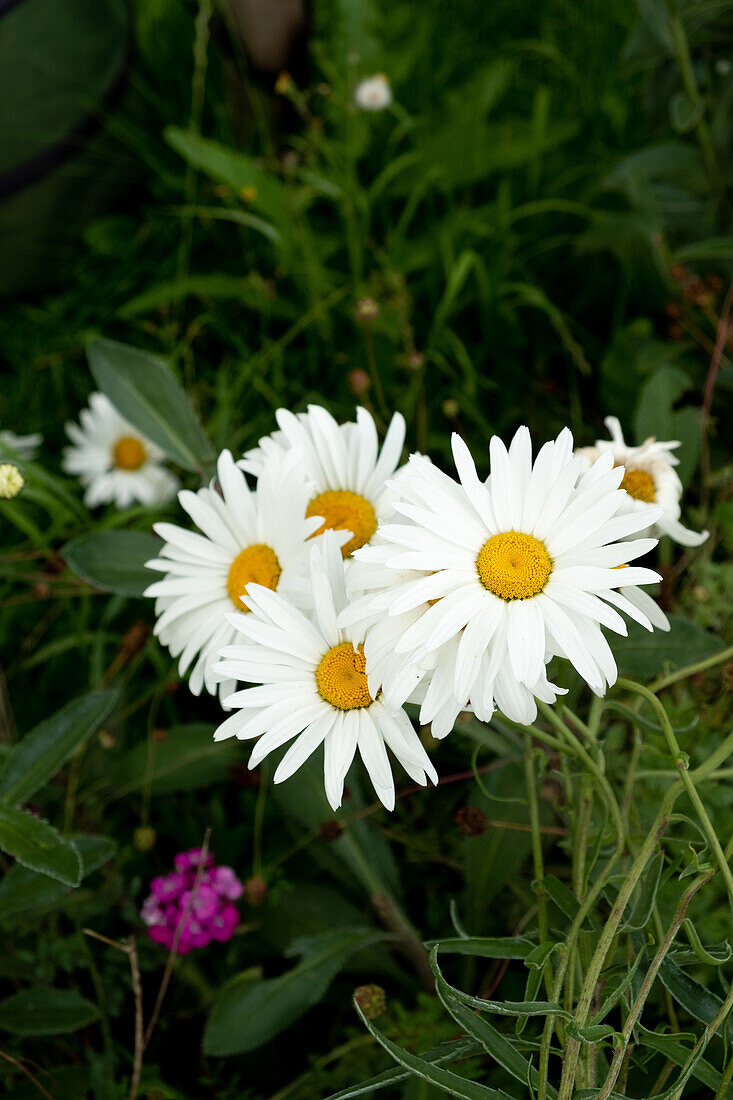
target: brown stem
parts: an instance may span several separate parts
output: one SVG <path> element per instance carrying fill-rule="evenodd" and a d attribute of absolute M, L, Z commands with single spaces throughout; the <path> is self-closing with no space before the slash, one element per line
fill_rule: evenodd
<path fill-rule="evenodd" d="M 47 1100 L 54 1100 L 54 1098 L 28 1069 L 17 1059 L 0 1049 L 0 1058 L 17 1067 L 35 1086 Z"/>

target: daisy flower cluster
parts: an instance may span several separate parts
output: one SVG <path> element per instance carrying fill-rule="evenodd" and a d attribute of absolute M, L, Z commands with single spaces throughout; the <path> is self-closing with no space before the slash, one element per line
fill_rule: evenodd
<path fill-rule="evenodd" d="M 599 696 L 616 680 L 617 668 L 604 629 L 625 636 L 629 619 L 648 629 L 669 629 L 666 618 L 645 588 L 661 577 L 637 561 L 655 547 L 658 533 L 691 536 L 679 523 L 681 487 L 672 469 L 671 442 L 626 448 L 612 421 L 613 443 L 577 452 L 568 428 L 533 455 L 529 431 L 520 427 L 508 447 L 496 436 L 489 443 L 489 468 L 481 477 L 465 443 L 456 434 L 452 441 L 455 477 L 441 470 L 423 455 L 413 455 L 401 466 L 405 423 L 396 413 L 380 448 L 374 418 L 361 408 L 354 421 L 339 425 L 325 409 L 314 405 L 298 415 L 279 409 L 276 430 L 238 460 L 224 450 L 211 485 L 178 496 L 197 531 L 163 522 L 154 526 L 164 545 L 149 567 L 162 575 L 146 592 L 156 598 L 156 634 L 176 658 L 194 693 L 218 694 L 227 712 L 214 736 L 252 742 L 250 768 L 278 750 L 275 783 L 288 779 L 322 745 L 325 791 L 334 810 L 341 804 L 346 774 L 358 753 L 384 806 L 393 808 L 396 794 L 389 753 L 419 785 L 438 777 L 404 705 L 418 705 L 420 722 L 439 738 L 450 733 L 461 710 L 488 722 L 495 710 L 524 725 L 536 718 L 538 701 L 552 704 L 564 690 L 552 681 L 549 662 L 562 657 Z"/>
<path fill-rule="evenodd" d="M 205 947 L 213 940 L 225 942 L 231 939 L 239 922 L 239 912 L 233 902 L 241 896 L 244 888 L 234 871 L 229 866 L 215 866 L 212 855 L 206 855 L 200 879 L 197 874 L 203 853 L 200 847 L 176 854 L 174 861 L 175 870 L 164 876 L 155 877 L 151 882 L 149 895 L 142 906 L 141 915 L 152 940 L 170 950 L 175 946 L 177 955 L 187 954 L 193 949 Z"/>

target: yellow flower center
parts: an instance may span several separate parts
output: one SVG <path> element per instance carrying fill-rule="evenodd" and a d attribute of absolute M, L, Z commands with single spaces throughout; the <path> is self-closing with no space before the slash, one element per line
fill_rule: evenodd
<path fill-rule="evenodd" d="M 503 600 L 528 599 L 541 592 L 552 572 L 552 561 L 543 543 L 532 536 L 514 531 L 493 535 L 482 547 L 477 558 L 477 567 L 480 579 L 485 588 Z"/>
<path fill-rule="evenodd" d="M 248 583 L 257 583 L 272 590 L 276 589 L 281 573 L 281 568 L 277 556 L 271 548 L 264 544 L 254 544 L 240 552 L 230 567 L 227 580 L 227 591 L 235 607 L 239 610 L 250 611 L 243 597 Z"/>
<path fill-rule="evenodd" d="M 138 438 L 127 436 L 119 439 L 116 443 L 113 450 L 113 463 L 116 468 L 126 470 L 135 470 L 141 467 L 146 461 L 146 452 L 144 446 Z"/>
<path fill-rule="evenodd" d="M 653 477 L 649 472 L 641 469 L 626 468 L 625 474 L 620 486 L 633 498 L 644 502 L 651 503 L 655 502 L 655 485 Z"/>
<path fill-rule="evenodd" d="M 372 504 L 362 496 L 345 490 L 330 490 L 316 496 L 309 504 L 306 511 L 306 517 L 322 516 L 325 522 L 312 537 L 321 534 L 325 529 L 346 530 L 351 532 L 353 537 L 341 548 L 342 556 L 346 558 L 369 541 L 377 529 L 377 520 Z"/>
<path fill-rule="evenodd" d="M 356 651 L 351 643 L 347 642 L 332 647 L 322 658 L 315 672 L 317 686 L 319 693 L 324 700 L 336 708 L 345 711 L 369 706 L 373 701 L 368 689 L 366 670 L 366 659 L 361 644 Z"/>

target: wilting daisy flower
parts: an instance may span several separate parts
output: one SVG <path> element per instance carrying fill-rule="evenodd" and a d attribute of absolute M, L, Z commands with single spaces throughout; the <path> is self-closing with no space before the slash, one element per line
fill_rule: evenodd
<path fill-rule="evenodd" d="M 80 413 L 80 424 L 66 423 L 66 432 L 74 445 L 65 449 L 62 464 L 65 472 L 78 477 L 86 488 L 84 500 L 88 508 L 112 502 L 121 510 L 137 503 L 150 506 L 161 505 L 172 499 L 178 486 L 176 477 L 161 464 L 164 457 L 163 452 L 119 414 L 105 394 L 95 393 L 90 396 L 89 407 Z"/>
<path fill-rule="evenodd" d="M 374 419 L 364 408 L 357 408 L 357 420 L 340 425 L 323 407 L 311 405 L 307 412 L 296 415 L 280 408 L 276 415 L 280 430 L 260 439 L 258 447 L 246 452 L 239 465 L 249 472 L 258 476 L 267 455 L 286 450 L 296 451 L 304 474 L 313 483 L 313 495 L 307 505 L 306 515 L 324 517 L 320 531 L 328 529 L 351 532 L 351 537 L 341 548 L 345 558 L 372 539 L 379 523 L 391 514 L 392 493 L 385 484 L 396 468 L 401 456 L 405 432 L 404 418 L 398 412 L 393 416 L 380 452 Z"/>
<path fill-rule="evenodd" d="M 627 564 L 656 545 L 655 539 L 624 540 L 657 521 L 661 509 L 648 505 L 641 511 L 623 515 L 622 469 L 614 468 L 612 455 L 603 456 L 580 478 L 580 460 L 573 457 L 571 432 L 566 428 L 555 441 L 544 445 L 533 464 L 528 430 L 517 431 L 509 451 L 496 436 L 490 442 L 491 478 L 481 483 L 465 443 L 454 434 L 453 449 L 460 485 L 429 463 L 415 461 L 399 484 L 400 498 L 393 507 L 409 522 L 382 525 L 380 535 L 395 551 L 384 563 L 392 571 L 415 570 L 421 579 L 395 585 L 386 614 L 400 614 L 420 599 L 423 612 L 395 644 L 395 653 L 408 655 L 413 665 L 422 666 L 449 641 L 458 639 L 450 674 L 432 682 L 435 707 L 443 695 L 463 707 L 470 702 L 480 718 L 490 714 L 495 704 L 509 717 L 522 722 L 534 720 L 536 697 L 552 702 L 558 690 L 546 680 L 545 667 L 551 656 L 565 656 L 598 695 L 616 678 L 616 665 L 600 624 L 624 635 L 628 631 L 618 609 L 652 628 L 639 603 L 618 591 L 659 580 L 657 573 Z"/>
<path fill-rule="evenodd" d="M 245 593 L 251 581 L 301 603 L 307 590 L 308 563 L 306 542 L 321 525 L 321 518 L 304 516 L 311 492 L 300 470 L 296 454 L 274 453 L 263 465 L 256 489 L 252 490 L 228 450 L 220 454 L 217 465 L 219 488 L 204 487 L 195 492 L 182 490 L 178 499 L 202 534 L 162 521 L 153 528 L 166 541 L 159 557 L 146 565 L 165 574 L 165 578 L 150 585 L 145 595 L 157 597 L 155 634 L 179 661 L 179 675 L 188 673 L 190 690 L 198 696 L 204 687 L 213 695 L 221 678 L 215 678 L 210 666 L 219 648 L 236 639 L 236 630 L 228 613 L 235 609 L 243 620 L 252 606 Z M 221 696 L 232 691 L 232 684 L 219 687 Z"/>
<path fill-rule="evenodd" d="M 393 99 L 391 86 L 386 74 L 378 73 L 359 82 L 354 91 L 354 100 L 357 106 L 363 110 L 370 111 L 380 111 L 391 105 Z"/>
<path fill-rule="evenodd" d="M 625 443 L 619 420 L 614 417 L 607 417 L 604 422 L 611 436 L 611 440 L 598 440 L 593 447 L 581 448 L 577 451 L 587 467 L 596 461 L 600 455 L 611 453 L 615 465 L 624 467 L 625 471 L 621 485 L 628 495 L 624 511 L 642 510 L 649 502 L 658 505 L 662 515 L 647 532 L 658 536 L 667 535 L 684 546 L 698 546 L 708 538 L 708 531 L 696 533 L 684 527 L 679 521 L 681 510 L 680 502 L 683 490 L 682 483 L 673 468 L 680 460 L 670 452 L 681 446 L 679 441 L 658 441 L 651 436 L 636 448 Z"/>
<path fill-rule="evenodd" d="M 43 439 L 42 433 L 37 433 L 21 436 L 9 430 L 1 430 L 0 435 L 0 447 L 4 453 L 10 451 L 13 456 L 25 461 L 32 461 L 37 457 L 38 449 Z"/>
<path fill-rule="evenodd" d="M 12 463 L 0 463 L 0 499 L 10 500 L 18 496 L 25 484 L 25 479 L 16 465 Z"/>
<path fill-rule="evenodd" d="M 395 800 L 394 782 L 386 748 L 390 748 L 410 776 L 419 784 L 438 780 L 434 769 L 404 710 L 390 708 L 381 697 L 370 694 L 364 651 L 338 623 L 338 615 L 346 606 L 345 572 L 334 533 L 328 533 L 311 550 L 311 582 L 314 600 L 313 622 L 279 594 L 251 584 L 247 597 L 253 612 L 248 616 L 230 616 L 232 626 L 242 637 L 237 644 L 221 649 L 222 660 L 214 667 L 219 675 L 258 685 L 240 690 L 223 701 L 237 710 L 214 733 L 217 741 L 234 736 L 243 740 L 257 739 L 248 764 L 252 769 L 271 752 L 292 741 L 273 776 L 276 783 L 289 778 L 323 742 L 326 797 L 335 810 L 342 802 L 344 781 L 357 748 L 377 794 L 387 808 L 393 808 Z"/>

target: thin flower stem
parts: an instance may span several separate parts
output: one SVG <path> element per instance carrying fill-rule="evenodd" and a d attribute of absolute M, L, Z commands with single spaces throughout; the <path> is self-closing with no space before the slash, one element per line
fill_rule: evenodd
<path fill-rule="evenodd" d="M 733 659 L 733 645 L 704 660 L 685 667 L 655 681 L 649 689 L 654 693 L 658 693 L 673 684 Z"/>
<path fill-rule="evenodd" d="M 547 909 L 547 900 L 544 884 L 544 868 L 535 769 L 534 750 L 531 737 L 528 732 L 525 736 L 525 773 L 532 838 L 533 865 L 535 882 L 533 887 L 537 902 L 540 943 L 546 942 L 549 937 L 549 931 Z M 549 982 L 549 976 L 545 979 Z"/>

